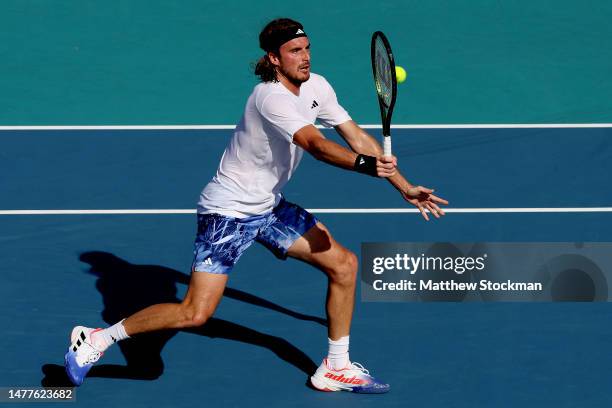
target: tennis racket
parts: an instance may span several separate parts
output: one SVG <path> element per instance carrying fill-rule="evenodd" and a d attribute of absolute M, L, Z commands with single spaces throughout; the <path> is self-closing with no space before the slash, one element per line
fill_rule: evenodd
<path fill-rule="evenodd" d="M 381 114 L 383 134 L 383 146 L 384 156 L 391 157 L 392 155 L 390 126 L 393 110 L 397 95 L 397 83 L 395 71 L 395 64 L 389 41 L 381 31 L 377 31 L 372 35 L 371 46 L 371 60 L 374 80 L 380 108 Z"/>

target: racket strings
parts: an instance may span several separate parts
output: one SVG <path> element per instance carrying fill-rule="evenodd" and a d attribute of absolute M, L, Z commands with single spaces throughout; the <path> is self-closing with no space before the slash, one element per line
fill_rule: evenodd
<path fill-rule="evenodd" d="M 377 91 L 379 94 L 386 108 L 390 107 L 393 91 L 393 85 L 391 67 L 391 63 L 384 42 L 379 36 L 375 42 L 375 79 Z"/>

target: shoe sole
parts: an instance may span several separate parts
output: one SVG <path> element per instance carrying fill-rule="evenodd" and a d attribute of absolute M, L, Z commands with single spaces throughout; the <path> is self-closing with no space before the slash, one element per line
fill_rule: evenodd
<path fill-rule="evenodd" d="M 390 387 L 386 388 L 380 388 L 370 387 L 364 388 L 360 387 L 350 388 L 349 387 L 345 388 L 338 387 L 330 384 L 326 381 L 311 375 L 310 379 L 311 385 L 316 389 L 320 391 L 327 392 L 333 392 L 342 391 L 358 393 L 367 394 L 380 394 L 387 393 L 390 389 Z"/>
<path fill-rule="evenodd" d="M 316 389 L 320 391 L 327 392 L 340 391 L 340 389 L 330 389 L 325 382 L 322 381 L 311 375 L 310 379 L 311 385 Z"/>

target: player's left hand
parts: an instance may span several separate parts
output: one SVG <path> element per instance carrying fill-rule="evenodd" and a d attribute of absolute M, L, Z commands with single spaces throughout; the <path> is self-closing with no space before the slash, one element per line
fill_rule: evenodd
<path fill-rule="evenodd" d="M 434 190 L 423 186 L 414 186 L 404 191 L 401 192 L 404 199 L 413 205 L 418 208 L 425 220 L 430 221 L 427 212 L 431 212 L 437 219 L 446 214 L 444 212 L 438 205 L 439 204 L 448 205 L 448 201 L 433 194 Z"/>

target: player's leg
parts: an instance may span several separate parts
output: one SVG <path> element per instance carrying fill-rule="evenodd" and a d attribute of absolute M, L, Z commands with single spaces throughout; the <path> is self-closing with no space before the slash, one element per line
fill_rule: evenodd
<path fill-rule="evenodd" d="M 389 391 L 389 385 L 376 380 L 361 365 L 350 362 L 348 354 L 349 342 L 349 334 L 355 297 L 356 280 L 358 264 L 356 255 L 337 242 L 324 225 L 311 214 L 297 205 L 282 200 L 273 210 L 274 218 L 273 222 L 261 231 L 256 239 L 282 259 L 290 256 L 308 263 L 323 271 L 328 276 L 328 287 L 326 305 L 328 320 L 329 351 L 328 356 L 311 379 L 312 384 L 321 390 L 334 391 L 344 390 L 358 392 L 379 393 Z"/>
<path fill-rule="evenodd" d="M 152 305 L 144 309 L 106 329 L 97 329 L 81 326 L 74 327 L 71 334 L 71 344 L 65 358 L 65 365 L 68 376 L 75 385 L 80 385 L 91 368 L 102 356 L 108 347 L 117 342 L 130 337 L 136 334 L 167 329 L 180 329 L 203 325 L 211 317 L 220 301 L 228 278 L 227 274 L 219 274 L 203 272 L 193 272 L 191 278 L 189 288 L 184 300 L 180 303 L 169 303 Z"/>
<path fill-rule="evenodd" d="M 240 220 L 215 214 L 200 214 L 198 218 L 198 231 L 194 246 L 194 260 L 192 266 L 192 275 L 187 295 L 181 303 L 169 303 L 153 305 L 106 329 L 96 329 L 78 326 L 73 329 L 71 336 L 71 344 L 65 357 L 66 372 L 74 384 L 80 385 L 88 371 L 110 345 L 136 334 L 158 330 L 187 328 L 202 325 L 213 313 L 221 299 L 227 280 L 227 275 L 241 255 L 252 243 L 263 220 L 258 218 L 251 223 L 248 219 Z"/>
<path fill-rule="evenodd" d="M 203 272 L 193 272 L 187 293 L 182 302 L 177 304 L 172 303 L 152 305 L 138 312 L 124 320 L 123 325 L 128 336 L 132 336 L 141 333 L 165 329 L 179 329 L 203 325 L 213 314 L 222 297 L 225 286 L 229 275 Z"/>
<path fill-rule="evenodd" d="M 283 200 L 273 209 L 269 223 L 258 233 L 257 240 L 273 252 L 278 257 L 285 260 L 288 255 L 314 265 L 325 273 L 329 279 L 327 302 L 326 308 L 328 316 L 329 337 L 335 341 L 349 334 L 354 302 L 357 268 L 357 258 L 353 253 L 335 241 L 325 226 L 316 219 L 316 217 L 297 205 Z"/>
<path fill-rule="evenodd" d="M 336 241 L 322 223 L 319 222 L 302 236 L 298 238 L 288 250 L 287 255 L 311 264 L 325 273 L 328 278 L 328 287 L 326 303 L 326 308 L 328 320 L 328 335 L 331 340 L 338 340 L 349 335 L 354 305 L 356 281 L 358 263 L 356 255 Z"/>
<path fill-rule="evenodd" d="M 347 391 L 363 393 L 386 393 L 390 388 L 388 384 L 376 379 L 360 364 L 350 362 L 348 353 L 349 345 L 349 334 L 354 304 L 358 261 L 355 254 L 338 243 L 323 224 L 319 222 L 306 233 L 294 242 L 288 251 L 288 255 L 308 263 L 325 272 L 328 277 L 327 307 L 329 342 L 329 348 L 328 355 L 311 378 L 311 382 L 314 387 L 323 391 Z"/>

